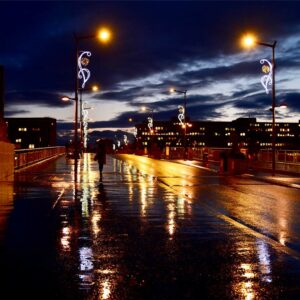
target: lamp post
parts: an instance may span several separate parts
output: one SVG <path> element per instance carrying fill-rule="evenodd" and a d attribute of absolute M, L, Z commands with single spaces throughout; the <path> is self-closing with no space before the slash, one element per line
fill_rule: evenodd
<path fill-rule="evenodd" d="M 82 138 L 84 151 L 85 153 L 87 148 L 88 132 L 88 120 L 89 122 L 88 115 L 88 110 L 92 109 L 92 107 L 87 107 L 83 105 L 82 108 L 82 136 L 83 134 Z"/>
<path fill-rule="evenodd" d="M 98 34 L 88 35 L 80 35 L 74 34 L 75 45 L 76 53 L 76 66 L 75 95 L 74 99 L 75 103 L 75 114 L 74 119 L 75 117 L 74 128 L 74 143 L 75 165 L 74 171 L 75 173 L 75 181 L 77 181 L 77 175 L 78 153 L 78 132 L 77 134 L 78 128 L 78 99 L 79 83 L 79 79 L 83 79 L 82 88 L 84 88 L 86 82 L 89 78 L 90 74 L 89 70 L 81 67 L 85 63 L 81 60 L 84 54 L 90 57 L 91 53 L 87 51 L 82 52 L 79 56 L 79 42 L 83 40 L 93 39 L 98 38 L 101 42 L 106 43 L 110 40 L 111 34 L 109 30 L 105 28 L 99 30 Z"/>
<path fill-rule="evenodd" d="M 183 112 L 184 113 L 180 112 L 180 115 L 183 115 L 183 121 L 184 135 L 183 139 L 184 153 L 184 160 L 188 159 L 187 158 L 187 153 L 186 136 L 186 131 L 187 127 L 186 118 L 186 104 L 187 98 L 186 93 L 187 95 L 187 90 L 178 90 L 171 88 L 170 91 L 172 93 L 177 92 L 175 93 L 183 94 L 184 96 L 184 103 Z M 182 122 L 181 118 L 180 121 Z"/>
<path fill-rule="evenodd" d="M 275 115 L 276 102 L 275 79 L 275 67 L 276 69 L 275 60 L 275 49 L 277 42 L 278 41 L 274 41 L 272 44 L 258 41 L 252 36 L 248 35 L 243 38 L 243 44 L 244 46 L 249 48 L 254 46 L 255 44 L 258 45 L 270 48 L 272 49 L 272 62 L 270 67 L 269 74 L 272 72 L 271 78 L 270 76 L 266 75 L 262 77 L 262 83 L 268 94 L 267 85 L 272 85 L 272 105 L 271 109 L 272 113 L 272 176 L 275 176 L 276 166 L 276 159 L 275 155 L 276 147 L 276 138 Z M 261 60 L 261 64 L 262 63 L 267 60 Z"/>
<path fill-rule="evenodd" d="M 84 109 L 83 105 L 82 98 L 83 91 L 90 91 L 95 92 L 99 91 L 99 87 L 96 85 L 94 85 L 89 88 L 79 88 L 79 92 L 80 92 L 79 96 L 80 118 L 80 145 L 83 145 L 84 141 L 84 126 L 83 124 L 84 122 L 83 117 L 84 119 L 83 113 L 84 115 Z"/>
<path fill-rule="evenodd" d="M 77 108 L 78 104 L 76 98 L 72 98 L 68 96 L 64 96 L 60 98 L 62 99 L 60 100 L 65 101 L 71 101 L 69 100 L 75 101 L 75 112 L 74 129 L 74 141 L 73 139 L 74 147 L 74 155 L 75 163 L 77 160 L 77 156 L 78 154 L 76 145 L 77 143 L 77 125 L 78 127 L 77 120 L 77 116 L 76 118 L 78 111 L 77 113 Z M 75 178 L 77 179 L 77 171 L 75 174 Z M 76 163 L 75 166 L 76 168 Z"/>

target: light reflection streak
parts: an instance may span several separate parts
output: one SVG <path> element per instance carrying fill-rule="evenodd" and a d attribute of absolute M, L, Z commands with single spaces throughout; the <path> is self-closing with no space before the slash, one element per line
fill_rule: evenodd
<path fill-rule="evenodd" d="M 97 236 L 100 231 L 101 231 L 99 225 L 98 226 L 100 219 L 101 221 L 101 214 L 99 212 L 93 211 L 91 221 L 92 225 L 92 229 L 95 236 Z"/>
<path fill-rule="evenodd" d="M 91 271 L 94 267 L 92 260 L 93 260 L 93 253 L 91 248 L 89 247 L 82 247 L 79 249 L 80 261 L 80 271 Z"/>
<path fill-rule="evenodd" d="M 102 291 L 100 300 L 101 299 L 108 299 L 111 293 L 111 288 L 109 280 L 108 279 L 102 282 Z"/>
<path fill-rule="evenodd" d="M 146 211 L 148 203 L 147 202 L 147 187 L 145 183 L 146 182 L 141 182 L 140 194 L 141 208 L 141 216 L 144 217 L 146 216 Z"/>
<path fill-rule="evenodd" d="M 272 282 L 271 271 L 271 264 L 270 255 L 268 249 L 268 245 L 262 240 L 258 240 L 257 245 L 258 251 L 258 255 L 259 261 L 260 271 L 262 275 L 262 280 L 266 282 Z"/>
<path fill-rule="evenodd" d="M 173 202 L 169 203 L 167 207 L 168 211 L 168 232 L 171 238 L 174 235 L 176 227 L 176 223 L 175 219 L 176 215 L 176 207 L 174 202 L 172 201 Z"/>
<path fill-rule="evenodd" d="M 242 263 L 240 267 L 243 272 L 242 277 L 245 277 L 246 279 L 247 280 L 240 283 L 240 287 L 239 289 L 242 295 L 245 300 L 250 300 L 255 298 L 255 290 L 253 286 L 253 282 L 251 281 L 255 276 L 254 272 L 253 272 L 251 264 L 247 263 Z"/>

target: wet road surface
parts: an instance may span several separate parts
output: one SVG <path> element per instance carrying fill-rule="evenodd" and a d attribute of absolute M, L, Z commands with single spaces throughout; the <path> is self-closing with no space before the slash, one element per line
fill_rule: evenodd
<path fill-rule="evenodd" d="M 2 293 L 8 292 L 9 296 L 1 299 L 17 299 L 17 292 L 35 299 L 239 299 L 296 299 L 300 297 L 300 268 L 299 227 L 300 190 L 273 185 L 238 177 L 221 177 L 207 171 L 172 163 L 131 156 L 122 156 L 123 160 L 108 158 L 108 163 L 105 167 L 103 183 L 99 184 L 97 165 L 88 154 L 81 162 L 78 183 L 74 186 L 72 161 L 66 164 L 65 158 L 61 158 L 51 163 L 22 171 L 17 176 L 15 186 L 2 185 L 0 195 L 0 265 Z"/>

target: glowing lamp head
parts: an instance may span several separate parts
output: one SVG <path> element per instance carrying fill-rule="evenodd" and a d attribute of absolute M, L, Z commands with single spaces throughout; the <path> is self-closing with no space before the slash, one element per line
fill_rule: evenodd
<path fill-rule="evenodd" d="M 242 39 L 242 45 L 246 48 L 250 48 L 254 47 L 254 46 L 256 42 L 256 40 L 254 36 L 249 34 L 245 35 Z"/>
<path fill-rule="evenodd" d="M 111 37 L 111 33 L 107 28 L 103 28 L 99 30 L 98 34 L 98 38 L 101 42 L 106 43 L 110 41 Z"/>
<path fill-rule="evenodd" d="M 93 85 L 92 87 L 92 91 L 95 92 L 99 91 L 99 87 L 97 85 Z"/>
<path fill-rule="evenodd" d="M 134 120 L 131 118 L 129 118 L 128 121 L 131 122 Z"/>
<path fill-rule="evenodd" d="M 146 111 L 147 109 L 148 108 L 144 106 L 142 107 L 141 108 L 142 111 Z"/>
<path fill-rule="evenodd" d="M 60 99 L 63 101 L 69 101 L 71 99 L 67 96 L 64 96 Z"/>
<path fill-rule="evenodd" d="M 174 88 L 170 88 L 169 92 L 170 90 L 170 93 L 174 93 L 175 91 L 175 89 Z"/>

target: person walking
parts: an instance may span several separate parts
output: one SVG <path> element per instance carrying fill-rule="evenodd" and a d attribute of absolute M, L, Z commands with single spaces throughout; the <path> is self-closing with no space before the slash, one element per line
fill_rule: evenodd
<path fill-rule="evenodd" d="M 97 145 L 96 154 L 94 158 L 95 161 L 98 161 L 100 177 L 100 179 L 98 180 L 102 181 L 102 173 L 104 164 L 106 164 L 106 149 L 105 144 L 103 140 L 99 139 L 98 141 L 97 139 Z"/>

